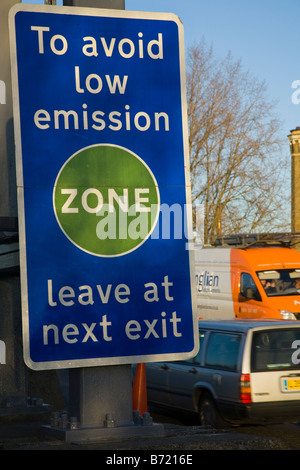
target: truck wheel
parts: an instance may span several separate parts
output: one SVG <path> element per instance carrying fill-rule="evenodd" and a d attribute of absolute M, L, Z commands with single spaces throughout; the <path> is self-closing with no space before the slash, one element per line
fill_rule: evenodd
<path fill-rule="evenodd" d="M 212 397 L 209 393 L 202 393 L 199 404 L 199 412 L 200 424 L 205 426 L 209 426 L 215 428 L 221 428 L 225 426 L 225 425 L 215 405 L 214 401 Z"/>

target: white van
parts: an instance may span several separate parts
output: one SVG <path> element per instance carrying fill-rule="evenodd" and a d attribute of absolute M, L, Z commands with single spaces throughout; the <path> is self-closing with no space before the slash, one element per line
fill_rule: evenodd
<path fill-rule="evenodd" d="M 195 254 L 195 273 L 197 300 L 197 314 L 199 319 L 265 318 L 271 318 L 289 320 L 300 320 L 300 253 L 282 241 L 262 240 L 257 236 L 253 235 L 242 241 L 239 236 L 230 238 L 222 247 L 196 247 Z"/>

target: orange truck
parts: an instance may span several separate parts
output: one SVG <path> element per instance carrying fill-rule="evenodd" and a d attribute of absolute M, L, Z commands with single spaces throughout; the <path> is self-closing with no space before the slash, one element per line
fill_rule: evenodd
<path fill-rule="evenodd" d="M 283 236 L 239 235 L 216 240 L 218 246 L 206 247 L 196 247 L 195 254 L 195 269 L 197 300 L 197 312 L 199 319 L 268 318 L 291 320 L 300 320 L 300 253 L 295 249 L 291 247 L 291 237 L 286 241 L 287 234 Z"/>

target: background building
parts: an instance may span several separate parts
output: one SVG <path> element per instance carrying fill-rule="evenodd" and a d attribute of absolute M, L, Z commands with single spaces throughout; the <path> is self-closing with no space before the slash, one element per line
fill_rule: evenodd
<path fill-rule="evenodd" d="M 295 233 L 296 232 L 300 232 L 300 127 L 296 127 L 290 134 L 288 137 L 290 142 L 291 160 L 291 231 Z"/>

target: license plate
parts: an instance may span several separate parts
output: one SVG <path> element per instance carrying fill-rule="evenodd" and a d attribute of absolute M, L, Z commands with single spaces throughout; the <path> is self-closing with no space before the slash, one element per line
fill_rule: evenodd
<path fill-rule="evenodd" d="M 282 389 L 284 392 L 288 392 L 299 391 L 300 389 L 300 378 L 288 378 L 282 377 L 281 381 Z"/>

